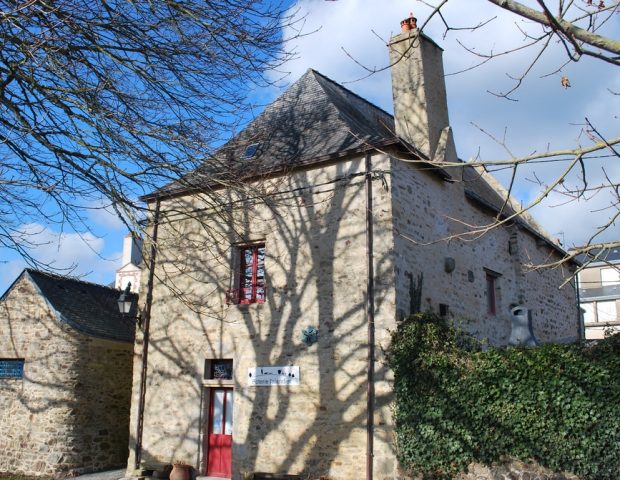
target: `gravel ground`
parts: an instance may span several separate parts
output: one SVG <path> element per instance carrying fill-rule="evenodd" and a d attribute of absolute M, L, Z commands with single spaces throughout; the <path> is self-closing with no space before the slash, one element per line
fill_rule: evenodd
<path fill-rule="evenodd" d="M 120 469 L 118 470 L 111 470 L 102 472 L 80 475 L 74 478 L 82 480 L 116 480 L 123 479 L 125 475 L 126 469 Z"/>

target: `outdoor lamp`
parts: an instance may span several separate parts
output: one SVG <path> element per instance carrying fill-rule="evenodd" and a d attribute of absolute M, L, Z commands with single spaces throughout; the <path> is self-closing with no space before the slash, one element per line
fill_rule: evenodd
<path fill-rule="evenodd" d="M 128 283 L 124 291 L 122 292 L 117 301 L 119 310 L 123 315 L 127 315 L 130 313 L 132 306 L 132 300 L 130 296 L 131 282 Z"/>

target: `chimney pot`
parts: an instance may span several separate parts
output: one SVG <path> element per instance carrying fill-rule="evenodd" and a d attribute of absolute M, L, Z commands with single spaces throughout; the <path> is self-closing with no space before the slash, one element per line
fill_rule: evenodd
<path fill-rule="evenodd" d="M 410 16 L 400 22 L 401 28 L 403 32 L 406 32 L 412 30 L 417 29 L 417 20 L 410 11 Z"/>

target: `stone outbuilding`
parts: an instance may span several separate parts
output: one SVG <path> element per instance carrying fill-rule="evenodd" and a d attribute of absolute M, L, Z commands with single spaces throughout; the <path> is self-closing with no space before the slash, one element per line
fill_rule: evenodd
<path fill-rule="evenodd" d="M 122 317 L 117 306 L 119 290 L 62 276 L 26 269 L 0 298 L 0 472 L 5 472 L 62 477 L 97 471 L 126 464 L 129 426 L 133 344 L 136 326 L 131 319 Z"/>
<path fill-rule="evenodd" d="M 136 465 L 155 470 L 180 459 L 206 477 L 242 479 L 244 471 L 344 480 L 401 478 L 394 449 L 391 407 L 393 378 L 384 361 L 384 351 L 399 320 L 413 312 L 431 310 L 496 346 L 508 344 L 511 334 L 511 309 L 518 304 L 530 311 L 533 333 L 539 342 L 573 341 L 581 337 L 574 287 L 559 288 L 570 272 L 559 269 L 531 270 L 525 267 L 561 259 L 565 253 L 484 169 L 458 160 L 449 124 L 440 47 L 418 31 L 412 19 L 406 19 L 403 32 L 390 41 L 395 117 L 311 69 L 194 173 L 144 198 L 153 212 L 145 265 L 140 302 L 145 315 L 144 332 L 137 338 L 131 430 L 138 442 L 132 442 L 128 470 L 132 474 Z"/>

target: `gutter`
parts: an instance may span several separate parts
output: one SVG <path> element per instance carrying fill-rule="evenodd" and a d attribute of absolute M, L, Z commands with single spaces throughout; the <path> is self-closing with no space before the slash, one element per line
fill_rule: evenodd
<path fill-rule="evenodd" d="M 141 459 L 145 401 L 149 337 L 151 310 L 153 295 L 154 273 L 157 248 L 156 244 L 157 240 L 160 210 L 160 199 L 157 198 L 153 220 L 153 230 L 152 234 L 149 267 L 149 273 L 147 287 L 146 302 L 144 310 L 143 329 L 142 364 L 139 391 L 139 399 L 134 464 L 136 470 L 140 468 Z"/>
<path fill-rule="evenodd" d="M 377 151 L 390 147 L 400 147 L 401 154 L 415 159 L 431 173 L 436 175 L 444 181 L 450 181 L 452 177 L 446 170 L 436 165 L 414 147 L 405 141 L 396 137 L 391 139 L 364 145 L 359 147 L 321 156 L 297 163 L 292 161 L 264 171 L 259 174 L 250 174 L 243 177 L 239 176 L 234 179 L 238 182 L 248 182 L 258 179 L 265 179 L 311 167 L 317 167 L 347 158 L 352 155 Z M 216 182 L 190 185 L 179 185 L 170 189 L 169 186 L 179 182 L 178 181 L 151 193 L 139 197 L 140 201 L 149 202 L 157 199 L 166 200 L 202 192 L 224 188 L 228 186 Z M 222 170 L 214 172 L 205 172 L 215 175 L 221 174 Z M 201 169 L 199 168 L 187 175 L 191 175 Z"/>
<path fill-rule="evenodd" d="M 374 290 L 373 226 L 372 203 L 372 185 L 371 154 L 367 152 L 365 160 L 366 220 L 367 264 L 367 282 L 366 303 L 368 334 L 367 387 L 367 441 L 366 464 L 366 480 L 373 480 L 374 433 L 374 406 L 375 402 L 374 379 L 375 335 L 375 327 L 374 323 L 375 317 Z"/>

